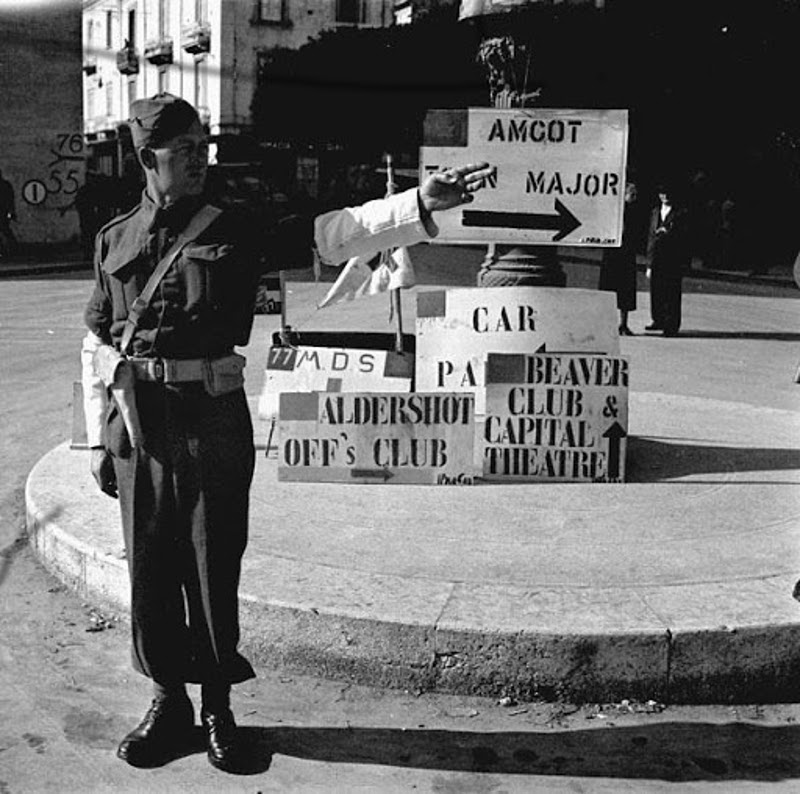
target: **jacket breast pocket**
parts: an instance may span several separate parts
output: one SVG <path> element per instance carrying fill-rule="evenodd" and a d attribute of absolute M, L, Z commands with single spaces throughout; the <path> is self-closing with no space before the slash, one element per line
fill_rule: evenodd
<path fill-rule="evenodd" d="M 187 308 L 217 308 L 226 301 L 228 272 L 234 259 L 234 248 L 231 244 L 188 245 L 183 254 L 183 261 L 186 291 L 186 300 Z"/>

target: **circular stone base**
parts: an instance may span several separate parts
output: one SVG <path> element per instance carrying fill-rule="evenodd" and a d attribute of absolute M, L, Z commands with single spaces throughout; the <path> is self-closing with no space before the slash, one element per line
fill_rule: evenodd
<path fill-rule="evenodd" d="M 466 487 L 366 485 L 277 482 L 275 460 L 260 456 L 252 492 L 251 537 L 241 583 L 243 646 L 256 662 L 288 664 L 312 672 L 376 684 L 469 693 L 598 700 L 651 698 L 681 702 L 788 699 L 799 695 L 800 607 L 792 598 L 792 586 L 800 571 L 800 453 L 792 446 L 800 428 L 800 414 L 742 404 L 663 394 L 631 393 L 626 484 L 521 484 Z M 45 564 L 91 599 L 124 606 L 127 586 L 116 503 L 93 490 L 86 456 L 61 446 L 42 459 L 29 477 L 27 496 L 32 538 Z"/>

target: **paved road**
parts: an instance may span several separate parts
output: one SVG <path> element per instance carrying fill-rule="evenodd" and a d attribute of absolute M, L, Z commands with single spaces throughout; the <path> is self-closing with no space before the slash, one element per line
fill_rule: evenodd
<path fill-rule="evenodd" d="M 234 703 L 252 741 L 266 750 L 248 777 L 230 777 L 209 768 L 200 754 L 192 754 L 164 768 L 145 772 L 131 770 L 113 757 L 113 745 L 137 718 L 147 697 L 147 684 L 128 670 L 125 628 L 84 606 L 38 568 L 21 536 L 23 521 L 22 486 L 30 468 L 43 454 L 69 436 L 72 382 L 78 375 L 77 348 L 83 332 L 79 315 L 89 290 L 86 276 L 0 281 L 0 527 L 0 713 L 0 793 L 50 791 L 101 792 L 353 791 L 512 792 L 667 791 L 679 780 L 681 791 L 796 791 L 800 785 L 800 706 L 684 708 L 618 704 L 574 710 L 562 705 L 501 706 L 492 701 L 374 690 L 264 671 L 257 681 L 237 689 Z M 797 291 L 759 288 L 758 295 L 708 294 L 720 286 L 697 282 L 685 299 L 687 336 L 674 340 L 625 338 L 622 351 L 635 362 L 656 344 L 669 345 L 669 365 L 641 390 L 685 393 L 797 410 L 799 388 L 793 381 L 800 355 L 800 335 L 785 328 L 799 328 Z M 596 270 L 570 267 L 570 285 L 595 284 Z M 700 349 L 712 346 L 716 353 L 713 365 L 700 368 Z M 646 299 L 641 295 L 640 311 L 632 317 L 635 330 L 647 322 Z M 275 323 L 271 318 L 258 318 L 257 335 Z M 461 270 L 465 284 L 475 259 Z M 258 378 L 251 378 L 249 389 L 258 391 Z"/>
<path fill-rule="evenodd" d="M 622 353 L 631 359 L 631 372 L 637 373 L 637 360 L 659 343 L 668 363 L 658 376 L 632 384 L 632 389 L 722 399 L 797 411 L 800 397 L 794 378 L 800 359 L 800 291 L 793 287 L 754 286 L 689 278 L 684 303 L 684 332 L 679 340 L 622 338 Z M 0 279 L 0 417 L 2 478 L 0 482 L 0 507 L 14 509 L 13 515 L 23 515 L 21 490 L 28 473 L 39 457 L 70 436 L 72 410 L 72 384 L 79 376 L 78 348 L 83 335 L 82 312 L 91 286 L 88 273 Z M 420 245 L 417 258 L 420 282 L 473 286 L 482 251 L 467 248 L 454 259 L 448 248 Z M 258 316 L 250 352 L 251 370 L 247 391 L 258 394 L 268 331 L 276 326 L 274 317 Z M 596 286 L 596 266 L 567 265 L 570 287 Z M 632 314 L 631 326 L 638 331 L 649 321 L 647 295 L 639 292 L 639 310 Z M 14 540 L 14 531 L 0 524 L 0 550 Z M 715 359 L 712 368 L 705 365 L 707 347 L 714 347 Z M 313 318 L 319 328 L 324 314 Z M 797 333 L 787 332 L 786 328 L 798 328 Z M 739 375 L 732 382 L 730 372 Z M 439 263 L 450 256 L 445 266 Z"/>

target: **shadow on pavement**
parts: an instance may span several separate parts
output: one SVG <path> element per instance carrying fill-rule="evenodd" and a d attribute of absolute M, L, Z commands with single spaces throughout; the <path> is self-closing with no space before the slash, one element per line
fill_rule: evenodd
<path fill-rule="evenodd" d="M 715 339 L 746 339 L 772 341 L 776 341 L 795 342 L 800 341 L 800 333 L 782 332 L 772 332 L 768 331 L 762 332 L 734 332 L 694 330 L 680 330 L 679 335 L 680 338 Z"/>
<path fill-rule="evenodd" d="M 268 767 L 271 754 L 278 753 L 296 758 L 333 763 L 355 763 L 459 772 L 654 779 L 670 781 L 731 780 L 776 781 L 800 777 L 800 725 L 764 726 L 745 723 L 714 724 L 704 723 L 661 723 L 644 727 L 624 727 L 552 732 L 483 732 L 435 730 L 411 730 L 380 728 L 241 728 L 242 735 L 254 761 L 260 757 L 260 772 Z"/>
<path fill-rule="evenodd" d="M 28 548 L 29 538 L 24 524 L 22 524 L 16 537 L 6 546 L 0 550 L 0 588 L 3 585 L 10 571 L 16 557 Z M 39 517 L 38 521 L 42 525 L 52 522 L 63 512 L 60 508 L 51 511 Z"/>
<path fill-rule="evenodd" d="M 19 535 L 6 547 L 0 551 L 0 588 L 4 584 L 16 556 L 27 548 L 27 538 L 22 530 Z"/>
<path fill-rule="evenodd" d="M 641 437 L 630 437 L 626 457 L 626 482 L 631 483 L 654 483 L 702 474 L 723 474 L 733 472 L 786 471 L 800 469 L 800 450 L 763 448 L 718 446 L 670 442 Z M 744 482 L 737 478 L 737 483 Z"/>

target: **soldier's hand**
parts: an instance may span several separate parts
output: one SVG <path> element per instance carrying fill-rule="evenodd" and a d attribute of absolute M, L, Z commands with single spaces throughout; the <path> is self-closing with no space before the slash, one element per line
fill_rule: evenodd
<path fill-rule="evenodd" d="M 117 483 L 112 458 L 109 452 L 104 448 L 92 448 L 91 453 L 91 462 L 90 466 L 92 475 L 97 483 L 102 492 L 114 498 L 118 498 Z"/>
<path fill-rule="evenodd" d="M 129 362 L 122 362 L 115 371 L 115 378 L 110 390 L 115 399 L 129 436 L 130 443 L 132 448 L 140 447 L 144 440 L 136 404 L 135 385 L 135 374 Z"/>
<path fill-rule="evenodd" d="M 426 177 L 419 189 L 419 196 L 423 207 L 429 213 L 449 209 L 470 202 L 474 200 L 473 193 L 484 186 L 486 179 L 495 173 L 495 168 L 484 162 L 470 164 L 433 173 Z"/>

